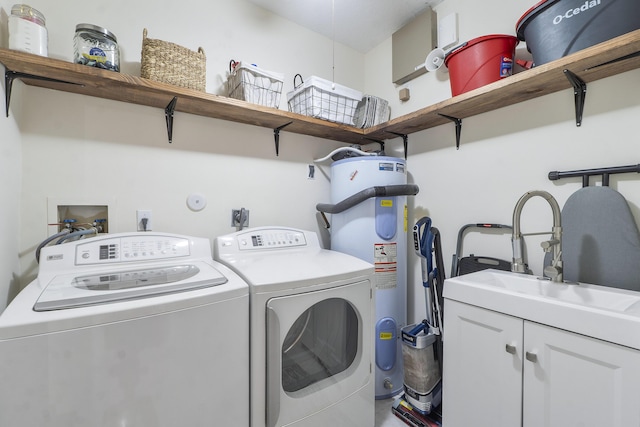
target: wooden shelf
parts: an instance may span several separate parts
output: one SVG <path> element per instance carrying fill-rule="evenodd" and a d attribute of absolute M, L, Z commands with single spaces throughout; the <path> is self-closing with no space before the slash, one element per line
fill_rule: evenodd
<path fill-rule="evenodd" d="M 165 109 L 176 96 L 175 111 L 182 112 L 274 129 L 284 126 L 283 131 L 307 135 L 349 143 L 362 144 L 369 143 L 368 139 L 386 140 L 452 122 L 446 116 L 462 119 L 573 87 L 564 72 L 568 69 L 586 83 L 611 76 L 640 67 L 640 29 L 557 60 L 514 75 L 499 81 L 396 118 L 373 128 L 363 129 L 333 123 L 273 108 L 265 107 L 229 98 L 156 82 L 138 77 L 94 68 L 7 49 L 0 49 L 0 61 L 8 71 L 67 82 L 63 83 L 16 76 L 29 85 L 149 106 Z"/>
<path fill-rule="evenodd" d="M 366 136 L 377 139 L 390 138 L 389 132 L 408 134 L 452 122 L 441 114 L 462 119 L 563 90 L 572 88 L 572 85 L 564 74 L 564 70 L 569 70 L 578 76 L 586 83 L 632 70 L 640 67 L 640 30 L 638 30 L 540 66 L 516 74 L 512 76 L 397 118 L 367 130 Z"/>
<path fill-rule="evenodd" d="M 363 143 L 363 130 L 350 126 L 337 124 L 273 108 L 258 105 L 230 98 L 165 84 L 135 76 L 99 69 L 13 50 L 0 49 L 0 61 L 7 70 L 50 79 L 60 80 L 70 83 L 61 83 L 20 77 L 26 84 L 58 90 L 165 109 L 175 96 L 177 99 L 175 107 L 176 111 L 275 129 L 287 124 L 286 131 L 352 143 Z"/>

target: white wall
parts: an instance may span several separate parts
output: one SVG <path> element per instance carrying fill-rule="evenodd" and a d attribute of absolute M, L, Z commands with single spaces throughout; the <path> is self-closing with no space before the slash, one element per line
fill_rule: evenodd
<path fill-rule="evenodd" d="M 134 231 L 136 227 L 135 209 L 152 209 L 154 230 L 212 237 L 234 231 L 230 224 L 232 209 L 244 207 L 250 210 L 250 226 L 284 225 L 321 231 L 314 204 L 328 200 L 329 182 L 320 171 L 312 181 L 307 179 L 308 164 L 342 144 L 326 140 L 283 132 L 280 136 L 280 156 L 276 156 L 272 130 L 180 113 L 175 113 L 173 144 L 168 144 L 163 110 L 26 86 L 17 81 L 11 109 L 12 121 L 1 121 L 3 128 L 18 120 L 19 131 L 13 130 L 16 140 L 2 146 L 4 151 L 12 146 L 14 152 L 9 168 L 2 171 L 3 175 L 10 173 L 13 186 L 1 189 L 13 203 L 2 205 L 11 213 L 5 228 L 13 227 L 13 245 L 5 250 L 15 258 L 20 254 L 21 272 L 15 274 L 23 287 L 38 274 L 34 253 L 38 244 L 54 231 L 48 225 L 48 203 L 59 201 L 72 204 L 111 204 L 110 232 Z M 143 27 L 147 28 L 149 37 L 170 41 L 194 49 L 202 46 L 207 56 L 207 92 L 225 95 L 224 84 L 230 59 L 249 61 L 267 70 L 285 73 L 285 85 L 279 108 L 287 110 L 286 92 L 293 89 L 293 76 L 298 73 L 332 79 L 333 42 L 243 1 L 126 2 L 121 0 L 101 4 L 71 0 L 52 2 L 35 0 L 28 3 L 45 14 L 49 36 L 49 57 L 72 61 L 75 24 L 87 22 L 105 27 L 117 35 L 122 54 L 121 67 L 124 73 L 139 75 Z M 362 90 L 364 56 L 336 43 L 335 50 L 335 82 Z M 208 203 L 204 211 L 192 212 L 186 205 L 187 195 L 198 192 L 204 195 Z M 6 279 L 0 286 L 0 308 L 18 289 L 9 290 Z M 13 2 L 2 0 L 0 6 L 5 20 Z M 17 218 L 21 220 L 18 249 Z"/>
<path fill-rule="evenodd" d="M 21 163 L 21 136 L 14 117 L 5 118 L 4 101 L 0 118 L 0 183 L 0 201 L 0 236 L 2 236 L 0 240 L 0 312 L 4 309 L 9 296 L 15 294 L 20 287 L 19 278 L 20 272 L 18 255 L 20 250 L 19 241 L 19 232 L 22 222 L 20 217 Z M 14 92 L 14 98 L 19 98 L 21 94 L 19 89 Z M 0 71 L 5 72 L 0 66 Z"/>
<path fill-rule="evenodd" d="M 15 294 L 20 287 L 19 278 L 20 272 L 18 254 L 20 249 L 19 244 L 19 232 L 21 224 L 19 207 L 20 203 L 21 177 L 21 135 L 17 125 L 15 114 L 6 119 L 5 114 L 4 101 L 2 105 L 0 116 L 0 183 L 0 201 L 0 236 L 3 236 L 0 240 L 0 312 L 4 309 L 9 296 Z M 6 40 L 8 31 L 5 10 L 0 8 L 0 46 Z M 22 93 L 19 87 L 14 91 L 13 98 L 16 105 L 20 105 Z M 4 79 L 2 79 L 2 92 L 4 95 Z M 4 68 L 0 65 L 0 70 L 4 76 Z"/>
<path fill-rule="evenodd" d="M 459 229 L 465 224 L 484 222 L 511 224 L 513 209 L 520 196 L 530 190 L 547 190 L 554 196 L 562 207 L 569 196 L 581 187 L 581 179 L 575 178 L 552 182 L 547 179 L 548 172 L 640 164 L 640 145 L 635 124 L 640 116 L 640 69 L 588 84 L 583 122 L 580 128 L 575 126 L 574 97 L 571 89 L 463 120 L 461 147 L 456 151 L 454 124 L 449 124 L 410 135 L 408 165 L 411 179 L 420 186 L 420 193 L 415 197 L 412 222 L 429 215 L 442 235 L 444 259 L 448 278 Z M 391 81 L 391 39 L 366 54 L 365 90 L 371 92 L 375 89 L 392 104 L 393 118 L 451 97 L 448 76 L 442 72 L 428 73 L 397 88 Z M 529 0 L 500 1 L 446 0 L 434 9 L 442 17 L 454 12 L 458 14 L 460 43 L 489 34 L 515 34 L 516 21 L 536 2 Z M 472 253 L 511 260 L 510 236 L 470 233 L 464 241 L 463 256 Z M 522 222 L 523 232 L 551 231 L 551 210 L 542 199 L 532 199 L 524 209 Z M 424 317 L 423 291 L 420 285 L 420 269 L 417 257 L 410 255 L 409 280 L 409 313 L 415 322 Z M 627 198 L 636 220 L 640 220 L 640 179 L 634 174 L 612 176 L 610 186 Z M 536 274 L 541 274 L 543 253 L 538 243 L 546 236 L 525 238 L 530 266 Z M 410 101 L 401 103 L 396 92 L 406 86 L 412 92 Z M 517 48 L 517 57 L 527 58 L 526 48 L 522 42 Z M 401 140 L 397 138 L 390 143 L 397 152 Z M 600 185 L 600 178 L 594 177 L 591 182 Z"/>
<path fill-rule="evenodd" d="M 0 158 L 0 165 L 11 185 L 2 188 L 4 199 L 19 204 L 17 189 L 23 191 L 19 211 L 3 204 L 1 224 L 16 241 L 15 222 L 20 222 L 20 248 L 15 251 L 16 242 L 0 250 L 10 261 L 0 260 L 2 298 L 8 291 L 17 252 L 21 257 L 20 283 L 25 286 L 37 272 L 32 250 L 47 236 L 47 198 L 100 199 L 115 200 L 111 231 L 129 231 L 135 229 L 135 209 L 153 209 L 155 229 L 210 237 L 230 231 L 230 209 L 244 207 L 251 210 L 251 225 L 283 224 L 319 230 L 314 204 L 328 199 L 329 181 L 320 173 L 313 182 L 306 179 L 307 164 L 341 144 L 285 132 L 281 133 L 281 155 L 275 156 L 271 130 L 176 113 L 173 145 L 167 143 L 162 110 L 22 86 L 17 82 L 9 120 L 0 119 L 4 150 L 14 147 L 8 159 Z M 582 128 L 575 127 L 571 89 L 464 120 L 460 150 L 455 149 L 454 128 L 451 124 L 409 135 L 409 177 L 422 188 L 411 203 L 410 222 L 428 214 L 442 233 L 447 276 L 459 228 L 466 223 L 495 222 L 510 224 L 514 204 L 524 192 L 535 189 L 549 190 L 561 204 L 580 187 L 579 179 L 548 182 L 548 171 L 636 164 L 640 155 L 634 125 L 640 112 L 639 70 L 589 84 Z M 201 45 L 207 54 L 208 92 L 221 93 L 229 58 L 240 59 L 286 74 L 285 92 L 291 90 L 294 73 L 331 78 L 332 42 L 241 1 L 204 3 L 193 0 L 149 3 L 114 1 L 107 4 L 66 0 L 53 3 L 40 0 L 30 3 L 45 14 L 50 35 L 50 56 L 70 61 L 75 23 L 87 22 L 105 26 L 118 36 L 123 52 L 123 72 L 138 74 L 142 29 L 147 27 L 150 37 L 172 41 L 194 49 Z M 411 101 L 401 104 L 397 99 L 398 88 L 391 83 L 391 42 L 390 38 L 365 56 L 338 45 L 336 51 L 336 82 L 389 99 L 395 117 L 450 97 L 447 75 L 430 72 L 410 82 Z M 534 2 L 527 0 L 502 1 L 446 0 L 435 9 L 441 15 L 458 12 L 461 42 L 489 33 L 514 33 L 515 22 Z M 511 259 L 509 238 L 474 234 L 465 241 L 467 251 Z M 550 208 L 533 199 L 523 215 L 523 231 L 550 230 Z M 410 317 L 419 321 L 425 313 L 417 259 L 410 255 Z M 637 218 L 640 199 L 639 183 L 634 175 L 613 176 L 611 186 L 626 196 Z M 206 210 L 196 213 L 189 211 L 184 202 L 191 192 L 202 192 L 209 201 Z M 534 237 L 527 239 L 530 265 L 539 274 L 542 254 Z M 387 143 L 387 153 L 401 156 L 401 140 L 397 138 Z M 0 0 L 3 18 L 13 3 Z M 287 109 L 284 93 L 280 108 Z M 4 144 L 6 133 L 13 142 Z"/>

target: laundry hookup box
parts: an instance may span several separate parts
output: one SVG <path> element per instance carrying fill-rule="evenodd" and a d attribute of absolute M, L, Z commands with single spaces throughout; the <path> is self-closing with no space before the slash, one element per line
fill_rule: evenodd
<path fill-rule="evenodd" d="M 301 76 L 298 73 L 294 78 L 294 90 L 287 93 L 288 105 L 289 111 L 300 114 L 342 124 L 354 125 L 354 118 L 358 104 L 362 99 L 363 95 L 362 92 L 334 83 L 330 81 L 316 76 L 312 76 L 303 81 Z M 300 77 L 300 83 L 296 85 L 297 78 Z"/>
<path fill-rule="evenodd" d="M 265 70 L 259 68 L 253 64 L 246 64 L 231 60 L 230 67 L 227 83 L 228 96 L 232 98 L 264 106 L 277 108 L 279 107 L 284 78 L 283 74 Z"/>

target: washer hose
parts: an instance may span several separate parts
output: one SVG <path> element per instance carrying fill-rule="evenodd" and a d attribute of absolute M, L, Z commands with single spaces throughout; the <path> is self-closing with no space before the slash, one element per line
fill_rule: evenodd
<path fill-rule="evenodd" d="M 56 242 L 56 245 L 63 243 L 66 240 L 76 237 L 80 237 L 84 235 L 91 234 L 98 234 L 100 230 L 98 229 L 102 227 L 90 227 L 92 228 L 76 231 L 65 236 L 60 239 Z"/>
<path fill-rule="evenodd" d="M 36 259 L 37 263 L 39 263 L 40 253 L 43 247 L 47 245 L 50 242 L 60 237 L 70 233 L 72 231 L 68 228 L 66 228 L 61 231 L 49 237 L 42 242 L 37 248 L 35 254 Z"/>

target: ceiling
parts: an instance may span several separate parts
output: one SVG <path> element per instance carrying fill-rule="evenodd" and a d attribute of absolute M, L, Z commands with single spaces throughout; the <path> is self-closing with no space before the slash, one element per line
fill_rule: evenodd
<path fill-rule="evenodd" d="M 390 37 L 395 32 L 428 7 L 439 3 L 444 0 L 248 0 L 251 2 L 273 13 L 363 53 L 367 53 L 371 49 Z"/>

